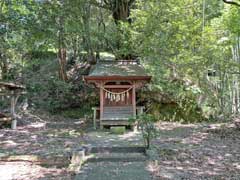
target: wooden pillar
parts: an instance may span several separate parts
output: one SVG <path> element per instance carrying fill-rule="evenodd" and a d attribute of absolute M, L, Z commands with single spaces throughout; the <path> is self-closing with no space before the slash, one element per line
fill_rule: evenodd
<path fill-rule="evenodd" d="M 97 108 L 95 107 L 92 108 L 93 112 L 93 128 L 96 129 L 96 118 Z"/>
<path fill-rule="evenodd" d="M 100 129 L 104 128 L 103 127 L 101 123 L 101 119 L 103 118 L 103 110 L 104 96 L 103 87 L 103 83 L 101 83 L 100 88 Z"/>
<path fill-rule="evenodd" d="M 134 81 L 132 91 L 132 98 L 133 112 L 133 116 L 135 119 L 136 115 L 136 85 Z M 132 128 L 135 133 L 137 131 L 137 127 L 135 123 L 131 128 Z"/>
<path fill-rule="evenodd" d="M 133 117 L 136 117 L 136 91 L 135 82 L 133 83 L 132 94 L 132 98 L 133 112 Z"/>
<path fill-rule="evenodd" d="M 142 115 L 144 112 L 144 108 L 146 107 L 142 106 L 141 105 L 139 115 Z"/>
<path fill-rule="evenodd" d="M 16 103 L 14 91 L 11 91 L 11 114 L 12 118 L 11 127 L 12 129 L 16 129 L 17 125 L 17 122 L 15 114 L 15 105 Z"/>

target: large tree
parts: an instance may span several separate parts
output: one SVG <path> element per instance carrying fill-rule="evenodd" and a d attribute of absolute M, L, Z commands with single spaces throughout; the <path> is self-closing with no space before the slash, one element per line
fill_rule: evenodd
<path fill-rule="evenodd" d="M 115 22 L 117 25 L 119 22 L 120 21 L 126 21 L 131 22 L 130 18 L 129 18 L 132 6 L 135 1 L 136 0 L 100 0 L 102 1 L 96 0 L 91 0 L 91 2 L 93 5 L 97 5 L 98 7 L 107 9 L 111 11 Z"/>
<path fill-rule="evenodd" d="M 91 0 L 91 3 L 96 6 L 100 8 L 103 8 L 111 12 L 114 21 L 116 26 L 115 45 L 116 49 L 115 54 L 117 59 L 131 59 L 135 57 L 136 56 L 133 51 L 133 48 L 131 42 L 131 36 L 129 32 L 128 27 L 132 25 L 131 24 L 132 21 L 130 17 L 131 11 L 133 7 L 135 0 L 100 0 L 102 1 L 95 0 Z M 127 50 L 129 52 L 126 52 L 126 48 Z"/>

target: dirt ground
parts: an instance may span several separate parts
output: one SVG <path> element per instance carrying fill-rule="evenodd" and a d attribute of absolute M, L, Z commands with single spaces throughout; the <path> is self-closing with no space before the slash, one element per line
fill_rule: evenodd
<path fill-rule="evenodd" d="M 30 113 L 26 113 L 21 115 L 22 120 L 19 123 L 17 130 L 5 129 L 0 129 L 0 157 L 9 156 L 9 157 L 27 156 L 31 156 L 29 161 L 27 157 L 22 161 L 17 159 L 9 162 L 4 161 L 0 161 L 0 180 L 32 180 L 39 179 L 43 180 L 54 179 L 64 179 L 68 180 L 72 179 L 72 174 L 67 171 L 67 167 L 58 168 L 53 166 L 49 167 L 44 167 L 31 162 L 31 157 L 41 157 L 45 158 L 48 157 L 49 161 L 56 161 L 51 157 L 62 156 L 68 158 L 69 154 L 73 149 L 81 147 L 83 143 L 83 121 L 80 119 L 66 119 L 55 116 L 49 116 L 44 114 L 34 115 Z"/>
<path fill-rule="evenodd" d="M 182 125 L 183 124 L 162 122 L 158 124 L 160 131 L 160 136 L 153 142 L 155 149 L 152 153 L 152 161 L 149 162 L 148 169 L 154 174 L 154 179 L 189 180 L 240 180 L 240 131 L 230 123 L 217 123 L 211 124 L 207 123 Z"/>
<path fill-rule="evenodd" d="M 148 152 L 150 156 L 150 160 L 146 162 L 146 170 L 150 172 L 153 179 L 160 180 L 209 180 L 240 180 L 240 131 L 235 128 L 231 123 L 211 123 L 191 124 L 185 125 L 177 123 L 167 122 L 162 122 L 157 125 L 160 131 L 159 137 L 153 141 L 153 149 Z M 33 155 L 45 157 L 51 157 L 57 155 L 65 155 L 75 149 L 87 144 L 99 145 L 99 142 L 107 143 L 116 142 L 112 134 L 109 138 L 100 134 L 95 135 L 93 131 L 90 133 L 84 133 L 85 128 L 81 119 L 66 119 L 55 116 L 53 117 L 42 114 L 38 115 L 28 113 L 21 116 L 25 119 L 21 123 L 17 130 L 4 129 L 0 129 L 0 157 L 22 155 Z M 60 180 L 71 180 L 75 178 L 75 175 L 68 171 L 67 167 L 45 166 L 41 166 L 26 160 L 24 161 L 13 160 L 9 162 L 0 161 L 0 179 L 3 180 Z M 130 137 L 131 140 L 130 144 L 136 144 L 138 140 Z M 122 134 L 121 139 L 125 141 L 126 137 Z M 100 138 L 94 142 L 92 137 Z M 127 176 L 123 171 L 124 176 L 127 180 Z"/>

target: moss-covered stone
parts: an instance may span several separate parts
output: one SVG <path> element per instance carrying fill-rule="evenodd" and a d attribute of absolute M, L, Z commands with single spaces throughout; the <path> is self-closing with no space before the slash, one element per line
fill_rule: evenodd
<path fill-rule="evenodd" d="M 110 128 L 110 131 L 115 134 L 124 134 L 126 130 L 126 127 L 124 126 L 114 126 Z"/>

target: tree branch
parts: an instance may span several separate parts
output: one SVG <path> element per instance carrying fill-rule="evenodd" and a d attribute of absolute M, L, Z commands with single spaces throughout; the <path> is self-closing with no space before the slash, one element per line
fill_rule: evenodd
<path fill-rule="evenodd" d="M 237 6 L 240 7 L 240 2 L 238 2 L 231 0 L 223 0 L 224 3 Z"/>
<path fill-rule="evenodd" d="M 129 0 L 129 2 L 128 2 L 130 6 L 136 1 L 134 0 Z"/>
<path fill-rule="evenodd" d="M 90 0 L 89 3 L 100 8 L 107 9 L 107 10 L 111 10 L 111 6 L 110 8 L 109 4 L 106 4 L 105 2 L 107 1 L 104 0 L 104 3 L 100 3 L 102 2 L 100 2 L 97 0 Z"/>

